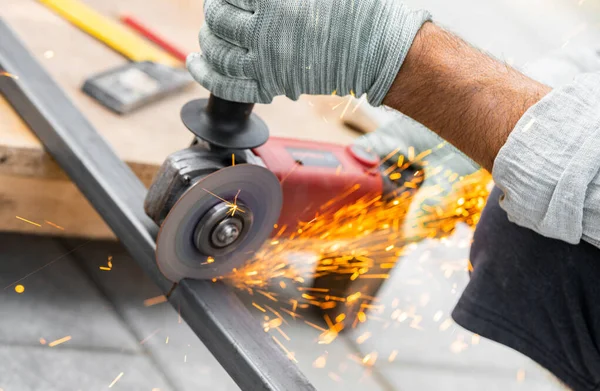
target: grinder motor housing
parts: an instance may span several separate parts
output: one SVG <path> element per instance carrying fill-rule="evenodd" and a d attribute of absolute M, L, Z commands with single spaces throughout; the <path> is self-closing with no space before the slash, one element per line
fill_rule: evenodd
<path fill-rule="evenodd" d="M 253 170 L 258 180 L 275 183 L 264 174 L 270 171 L 280 184 L 270 192 L 282 192 L 283 205 L 262 205 L 249 213 L 254 219 L 247 216 L 233 218 L 223 211 L 223 205 L 244 204 L 245 190 L 239 191 L 239 201 L 229 193 L 226 199 L 219 200 L 220 194 L 213 194 L 211 189 L 206 189 L 206 197 L 215 197 L 212 206 L 198 222 L 197 229 L 172 233 L 173 237 L 191 247 L 197 247 L 208 238 L 220 238 L 230 249 L 220 247 L 219 254 L 236 255 L 238 260 L 250 259 L 253 254 L 235 254 L 236 245 L 248 250 L 241 242 L 248 239 L 243 234 L 251 230 L 268 230 L 273 235 L 288 236 L 296 232 L 299 222 L 308 222 L 323 212 L 324 205 L 330 211 L 369 195 L 375 196 L 383 194 L 395 186 L 380 174 L 378 157 L 357 146 L 346 146 L 276 137 L 269 138 L 266 126 L 252 111 L 252 104 L 229 102 L 213 96 L 206 100 L 196 100 L 184 105 L 181 115 L 183 122 L 196 136 L 191 146 L 169 155 L 157 174 L 145 200 L 145 212 L 161 227 L 181 198 L 195 186 L 203 186 L 203 180 L 211 175 L 210 183 L 215 183 L 214 175 L 224 175 L 219 182 L 226 183 L 233 170 L 222 170 L 228 166 L 249 164 L 267 168 L 262 171 Z M 203 273 L 192 273 L 195 278 L 213 278 L 223 274 L 224 269 L 217 264 L 211 253 L 217 246 L 200 248 L 197 268 L 210 271 Z M 255 214 L 265 212 L 272 216 L 271 207 L 277 208 L 278 219 L 269 223 L 270 227 L 250 226 L 261 219 Z M 188 277 L 187 272 L 164 272 L 166 276 L 173 281 Z M 159 265 L 179 261 L 170 259 L 161 259 L 157 249 L 157 261 Z M 187 258 L 183 269 L 189 270 L 191 259 Z M 253 243 L 252 249 L 257 250 L 263 243 Z M 203 240 L 198 239 L 198 231 L 204 232 Z M 177 259 L 177 252 L 168 256 Z M 202 226 L 207 220 L 212 226 Z M 221 216 L 218 222 L 213 216 Z M 178 216 L 186 216 L 179 211 Z M 178 224 L 168 224 L 174 228 Z"/>

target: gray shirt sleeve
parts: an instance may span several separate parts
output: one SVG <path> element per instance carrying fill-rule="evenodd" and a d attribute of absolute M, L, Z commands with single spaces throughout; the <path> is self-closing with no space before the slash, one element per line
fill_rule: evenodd
<path fill-rule="evenodd" d="M 554 90 L 526 112 L 520 120 L 495 160 L 493 174 L 496 184 L 504 193 L 500 203 L 512 222 L 531 229 L 545 236 L 562 240 L 574 244 L 579 243 L 582 239 L 600 248 L 600 72 L 580 74 L 570 83 Z"/>

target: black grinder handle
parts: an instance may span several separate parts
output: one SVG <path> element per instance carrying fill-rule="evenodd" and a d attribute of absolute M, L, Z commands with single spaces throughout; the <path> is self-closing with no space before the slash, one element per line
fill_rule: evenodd
<path fill-rule="evenodd" d="M 250 149 L 258 147 L 267 141 L 269 134 L 266 124 L 252 112 L 254 104 L 229 101 L 211 94 L 209 99 L 202 99 L 189 102 L 182 108 L 181 118 L 186 127 L 200 139 L 215 147 L 230 149 Z"/>
<path fill-rule="evenodd" d="M 225 128 L 236 127 L 242 128 L 248 121 L 252 112 L 254 105 L 253 103 L 242 103 L 230 101 L 223 99 L 211 94 L 206 107 L 206 111 L 208 115 L 215 124 L 223 125 Z"/>

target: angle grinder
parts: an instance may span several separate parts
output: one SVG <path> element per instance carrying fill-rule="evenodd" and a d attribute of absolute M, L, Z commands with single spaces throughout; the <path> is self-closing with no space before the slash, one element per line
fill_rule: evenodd
<path fill-rule="evenodd" d="M 211 95 L 209 99 L 195 100 L 187 103 L 181 110 L 182 121 L 195 136 L 191 146 L 170 155 L 161 167 L 150 188 L 144 205 L 146 213 L 161 227 L 157 239 L 156 259 L 161 272 L 174 283 L 184 278 L 209 279 L 225 275 L 252 258 L 254 254 L 271 235 L 286 236 L 296 231 L 299 223 L 313 220 L 326 204 L 330 211 L 369 195 L 381 195 L 398 187 L 379 171 L 379 157 L 356 145 L 346 146 L 275 137 L 270 138 L 266 124 L 252 112 L 253 104 L 230 102 Z"/>

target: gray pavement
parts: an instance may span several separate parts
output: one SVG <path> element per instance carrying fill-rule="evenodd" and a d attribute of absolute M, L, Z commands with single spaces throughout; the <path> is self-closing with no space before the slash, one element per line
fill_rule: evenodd
<path fill-rule="evenodd" d="M 238 388 L 168 303 L 160 303 L 148 306 L 148 300 L 160 294 L 118 243 L 59 239 L 1 233 L 0 238 L 0 388 L 4 391 L 102 390 L 109 388 L 117 390 L 234 390 Z M 294 353 L 299 365 L 319 390 L 329 390 L 341 387 L 345 390 L 425 390 L 515 389 L 557 390 L 552 381 L 528 359 L 501 346 L 475 337 L 448 321 L 448 314 L 467 280 L 464 265 L 468 248 L 449 244 L 463 242 L 470 232 L 466 228 L 458 230 L 455 238 L 445 242 L 423 242 L 406 255 L 378 297 L 385 310 L 371 313 L 372 319 L 326 346 L 316 343 L 320 332 L 300 321 L 289 318 L 282 328 L 290 340 L 286 345 Z M 359 363 L 368 354 L 379 356 L 372 368 Z M 261 322 L 263 314 L 251 307 L 252 299 L 247 296 L 249 308 Z M 112 261 L 112 270 L 101 270 L 110 256 Z M 365 342 L 356 343 L 366 332 L 372 335 Z M 22 294 L 15 291 L 15 281 L 24 287 Z M 71 337 L 67 341 L 51 346 L 65 337 Z M 388 362 L 388 358 L 395 351 L 395 360 Z M 422 319 L 415 325 L 414 316 Z M 318 325 L 319 319 L 309 319 Z"/>

